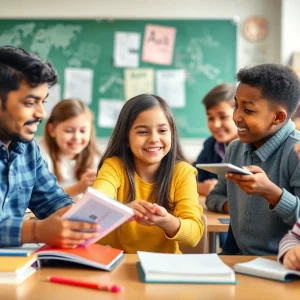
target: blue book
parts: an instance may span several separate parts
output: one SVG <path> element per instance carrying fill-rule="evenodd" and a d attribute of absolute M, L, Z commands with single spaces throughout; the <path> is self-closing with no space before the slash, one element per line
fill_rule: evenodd
<path fill-rule="evenodd" d="M 141 281 L 149 283 L 189 283 L 236 284 L 235 272 L 221 260 L 217 254 L 177 254 L 155 253 L 139 251 L 137 253 L 140 261 L 138 264 L 138 269 Z"/>
<path fill-rule="evenodd" d="M 4 249 L 2 250 L 0 250 L 0 257 L 6 256 L 7 257 L 28 257 L 30 254 L 30 252 L 14 250 Z"/>
<path fill-rule="evenodd" d="M 248 262 L 242 263 L 238 263 L 234 266 L 234 270 L 238 273 L 268 279 L 284 282 L 288 282 L 296 279 L 300 279 L 300 271 L 291 270 L 287 269 L 281 264 L 276 261 L 260 257 L 255 259 Z"/>

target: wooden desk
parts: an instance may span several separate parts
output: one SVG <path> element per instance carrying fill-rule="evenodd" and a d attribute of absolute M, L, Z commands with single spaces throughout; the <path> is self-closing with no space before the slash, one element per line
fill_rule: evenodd
<path fill-rule="evenodd" d="M 125 258 L 112 272 L 109 272 L 87 269 L 46 268 L 39 270 L 28 279 L 19 285 L 1 285 L 0 298 L 4 300 L 11 300 L 15 299 L 22 300 L 65 300 L 69 299 L 73 300 L 114 299 L 152 299 L 156 300 L 165 299 L 185 299 L 230 300 L 234 299 L 243 300 L 264 300 L 268 299 L 277 300 L 299 300 L 300 290 L 300 285 L 299 281 L 284 283 L 237 274 L 236 276 L 239 283 L 237 285 L 227 284 L 145 284 L 140 282 L 136 265 L 138 260 L 137 255 L 129 254 Z M 126 288 L 122 293 L 115 294 L 108 292 L 100 291 L 77 287 L 51 283 L 45 279 L 50 275 L 55 275 L 86 280 L 103 282 L 122 285 Z M 248 261 L 254 258 L 253 256 L 221 256 L 224 262 L 232 268 L 235 263 Z"/>
<path fill-rule="evenodd" d="M 229 225 L 227 224 L 223 224 L 217 219 L 222 218 L 229 218 L 229 214 L 215 212 L 208 210 L 208 209 L 205 204 L 205 197 L 203 196 L 199 196 L 199 202 L 200 204 L 203 208 L 203 213 L 206 215 L 207 219 L 208 242 L 208 252 L 213 253 L 217 252 L 216 251 L 216 245 L 217 233 L 220 232 L 227 232 L 229 227 Z"/>

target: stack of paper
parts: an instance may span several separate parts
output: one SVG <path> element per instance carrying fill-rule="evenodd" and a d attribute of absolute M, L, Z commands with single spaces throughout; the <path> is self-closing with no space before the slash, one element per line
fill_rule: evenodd
<path fill-rule="evenodd" d="M 144 252 L 138 251 L 140 262 L 138 265 L 141 281 L 146 282 L 166 282 L 197 283 L 236 283 L 234 271 L 224 263 L 222 261 L 217 254 L 186 254 L 182 255 L 178 254 L 167 254 Z"/>
<path fill-rule="evenodd" d="M 36 271 L 33 267 L 31 267 L 33 263 L 37 260 L 37 256 L 35 254 L 31 254 L 28 256 L 0 256 L 0 284 L 17 284 L 22 282 Z"/>

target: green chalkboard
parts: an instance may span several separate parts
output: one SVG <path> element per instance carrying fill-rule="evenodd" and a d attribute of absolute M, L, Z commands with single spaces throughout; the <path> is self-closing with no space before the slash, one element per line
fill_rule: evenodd
<path fill-rule="evenodd" d="M 174 113 L 181 137 L 190 138 L 207 137 L 209 133 L 206 124 L 205 112 L 201 100 L 208 90 L 217 84 L 225 82 L 233 82 L 236 71 L 237 27 L 235 23 L 230 20 L 35 20 L 13 20 L 1 19 L 0 24 L 0 45 L 13 45 L 22 47 L 27 50 L 36 53 L 45 60 L 50 60 L 59 73 L 61 88 L 63 98 L 64 84 L 64 71 L 66 67 L 87 68 L 94 70 L 91 108 L 95 114 L 95 122 L 98 137 L 107 137 L 111 135 L 113 128 L 102 128 L 97 125 L 99 98 L 124 100 L 124 68 L 113 67 L 114 37 L 116 31 L 141 33 L 140 59 L 142 53 L 145 27 L 148 24 L 176 27 L 176 38 L 172 64 L 167 66 L 144 62 L 140 60 L 139 68 L 149 67 L 155 70 L 170 69 L 185 69 L 186 73 L 185 91 L 186 95 L 186 106 L 172 109 Z"/>

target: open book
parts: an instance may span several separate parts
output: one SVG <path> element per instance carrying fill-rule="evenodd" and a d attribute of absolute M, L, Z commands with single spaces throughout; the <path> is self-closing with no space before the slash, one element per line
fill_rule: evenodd
<path fill-rule="evenodd" d="M 76 221 L 81 221 L 97 223 L 102 227 L 99 230 L 100 236 L 96 238 L 89 239 L 82 245 L 86 246 L 95 242 L 105 236 L 125 222 L 135 215 L 134 214 L 133 210 L 129 207 L 121 203 L 116 200 L 112 199 L 100 192 L 94 189 L 89 187 L 80 200 L 69 210 L 62 216 L 63 218 Z"/>
<path fill-rule="evenodd" d="M 151 282 L 190 283 L 228 283 L 235 284 L 236 282 L 234 271 L 224 263 L 222 261 L 217 254 L 186 254 L 182 255 L 178 254 L 168 254 L 145 252 L 139 251 L 137 252 L 140 262 L 138 265 L 138 269 L 141 281 L 146 282 Z"/>
<path fill-rule="evenodd" d="M 300 279 L 300 271 L 289 270 L 284 267 L 279 262 L 259 257 L 255 259 L 248 262 L 243 263 L 239 263 L 234 266 L 234 270 L 238 273 L 269 279 L 285 282 L 290 281 L 297 279 Z"/>
<path fill-rule="evenodd" d="M 75 263 L 91 267 L 108 271 L 112 270 L 121 260 L 124 256 L 123 251 L 121 250 L 97 244 L 92 244 L 86 247 L 80 246 L 73 248 L 56 248 L 50 247 L 46 245 L 39 249 L 35 252 L 37 255 L 39 260 L 57 260 L 67 262 Z"/>
<path fill-rule="evenodd" d="M 17 284 L 22 282 L 35 272 L 35 268 L 31 267 L 35 262 L 37 260 L 37 256 L 34 254 L 27 256 L 0 256 L 0 284 Z"/>

